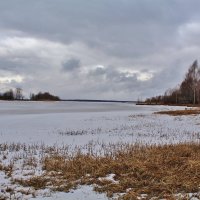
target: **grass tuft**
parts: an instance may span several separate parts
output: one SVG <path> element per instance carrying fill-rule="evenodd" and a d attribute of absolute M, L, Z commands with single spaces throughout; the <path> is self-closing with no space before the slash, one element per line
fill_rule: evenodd
<path fill-rule="evenodd" d="M 47 185 L 48 181 L 48 179 L 43 176 L 34 176 L 28 179 L 18 179 L 14 180 L 14 182 L 18 183 L 23 186 L 26 187 L 32 187 L 36 190 L 41 189 L 45 189 Z"/>

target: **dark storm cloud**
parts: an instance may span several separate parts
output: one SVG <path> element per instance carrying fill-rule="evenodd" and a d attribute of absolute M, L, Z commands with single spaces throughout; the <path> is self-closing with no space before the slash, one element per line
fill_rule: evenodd
<path fill-rule="evenodd" d="M 85 1 L 79 0 L 42 0 L 38 1 L 18 0 L 7 0 L 0 2 L 0 70 L 8 71 L 14 75 L 20 74 L 27 77 L 23 83 L 23 87 L 42 88 L 50 88 L 54 91 L 58 91 L 59 95 L 65 93 L 75 97 L 85 95 L 92 98 L 101 98 L 101 96 L 117 98 L 132 98 L 136 95 L 148 96 L 159 93 L 170 87 L 177 85 L 182 78 L 187 69 L 194 59 L 198 59 L 200 54 L 199 40 L 200 30 L 200 16 L 199 12 L 200 0 L 100 0 Z M 74 77 L 74 71 L 76 71 L 76 80 Z M 64 85 L 63 88 L 56 85 Z M 34 81 L 40 78 L 40 81 Z"/>
<path fill-rule="evenodd" d="M 73 58 L 70 59 L 66 61 L 62 64 L 62 70 L 65 71 L 73 71 L 80 68 L 81 67 L 81 63 L 79 59 Z"/>
<path fill-rule="evenodd" d="M 85 42 L 92 47 L 96 47 L 101 48 L 108 53 L 118 56 L 136 56 L 156 50 L 161 45 L 168 45 L 174 41 L 174 36 L 177 26 L 196 17 L 200 3 L 198 0 L 185 1 L 175 0 L 170 0 L 166 1 L 162 0 L 144 0 L 140 1 L 132 0 L 114 0 L 106 1 L 108 0 L 96 1 L 68 0 L 46 1 L 48 0 L 36 1 L 18 0 L 15 4 L 10 0 L 1 3 L 0 9 L 1 27 L 18 30 L 40 37 L 58 40 L 66 43 L 79 40 Z"/>

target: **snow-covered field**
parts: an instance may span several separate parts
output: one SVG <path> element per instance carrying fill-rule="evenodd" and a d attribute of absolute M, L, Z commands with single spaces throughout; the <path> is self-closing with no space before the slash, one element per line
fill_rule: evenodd
<path fill-rule="evenodd" d="M 32 189 L 28 187 L 23 187 L 17 183 L 12 183 L 13 179 L 26 178 L 35 175 L 39 175 L 43 173 L 40 165 L 36 168 L 24 163 L 29 159 L 33 159 L 31 162 L 44 154 L 42 150 L 44 146 L 54 146 L 55 148 L 63 146 L 68 147 L 68 151 L 75 148 L 80 148 L 84 151 L 89 146 L 93 145 L 96 149 L 103 144 L 132 143 L 155 144 L 176 143 L 188 141 L 198 141 L 200 138 L 200 115 L 180 116 L 175 117 L 164 115 L 152 114 L 157 111 L 168 110 L 186 109 L 183 107 L 157 106 L 137 106 L 133 104 L 117 103 L 106 103 L 52 102 L 16 102 L 0 101 L 0 163 L 4 166 L 8 166 L 12 165 L 12 175 L 8 176 L 0 167 L 0 199 L 29 199 L 35 195 L 37 199 L 55 199 L 86 200 L 99 199 L 104 200 L 108 198 L 103 194 L 97 194 L 93 192 L 91 187 L 85 186 L 69 193 L 53 193 L 48 189 L 38 191 L 30 192 Z M 8 191 L 9 187 L 13 192 Z M 31 146 L 31 149 L 26 149 Z"/>

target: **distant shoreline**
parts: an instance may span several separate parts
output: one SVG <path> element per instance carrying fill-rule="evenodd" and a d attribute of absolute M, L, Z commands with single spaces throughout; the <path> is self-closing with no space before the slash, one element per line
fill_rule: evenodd
<path fill-rule="evenodd" d="M 102 102 L 103 104 L 103 102 L 108 103 L 132 103 L 136 104 L 138 102 L 136 101 L 128 101 L 112 100 L 99 100 L 83 99 L 61 99 L 56 101 L 59 102 L 100 102 L 98 103 Z M 20 100 L 0 100 L 1 101 L 18 101 L 18 102 L 22 101 L 22 102 L 26 101 L 29 102 L 27 101 L 38 102 L 53 102 L 57 100 L 35 100 L 26 99 L 22 99 Z"/>
<path fill-rule="evenodd" d="M 137 101 L 127 101 L 113 100 L 98 100 L 84 99 L 63 99 L 65 100 L 61 100 L 59 101 L 64 101 L 79 102 L 107 102 L 110 103 L 108 102 L 113 103 L 137 103 Z"/>
<path fill-rule="evenodd" d="M 148 103 L 142 102 L 140 103 L 136 102 L 136 105 L 140 105 L 155 106 L 175 106 L 190 107 L 199 107 L 200 105 L 198 104 L 194 104 L 196 105 L 192 104 L 169 104 L 155 103 Z"/>

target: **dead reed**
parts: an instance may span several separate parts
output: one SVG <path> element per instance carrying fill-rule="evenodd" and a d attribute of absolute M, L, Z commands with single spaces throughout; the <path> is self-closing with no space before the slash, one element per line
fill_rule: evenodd
<path fill-rule="evenodd" d="M 117 193 L 125 193 L 119 198 L 126 199 L 134 199 L 144 194 L 146 195 L 145 199 L 150 199 L 152 197 L 173 199 L 175 194 L 182 193 L 180 194 L 195 193 L 199 192 L 200 182 L 200 144 L 192 144 L 165 145 L 163 146 L 136 146 L 138 145 L 129 146 L 110 155 L 101 156 L 78 153 L 72 157 L 66 157 L 62 155 L 47 156 L 43 162 L 43 168 L 49 176 L 53 174 L 52 178 L 60 181 L 63 188 L 64 180 L 67 182 L 67 189 L 70 189 L 69 185 L 73 188 L 80 184 L 95 184 L 94 190 L 100 192 L 105 192 L 110 197 Z M 110 174 L 114 174 L 114 180 L 108 180 L 104 178 Z"/>
<path fill-rule="evenodd" d="M 164 111 L 156 112 L 153 114 L 162 114 L 174 116 L 189 115 L 196 115 L 200 114 L 200 110 L 198 109 L 199 110 L 195 109 L 190 109 L 192 110 L 185 109 L 187 110 L 178 110 Z"/>
<path fill-rule="evenodd" d="M 35 188 L 28 192 L 34 196 L 35 190 L 49 189 L 52 191 L 62 191 L 67 192 L 71 189 L 75 189 L 79 185 L 92 185 L 97 192 L 106 193 L 109 198 L 119 194 L 118 199 L 129 200 L 136 199 L 143 196 L 143 199 L 189 199 L 188 194 L 191 193 L 200 199 L 199 191 L 200 191 L 200 143 L 186 143 L 182 144 L 166 145 L 154 146 L 156 145 L 148 146 L 136 144 L 132 145 L 128 144 L 118 144 L 102 145 L 101 153 L 97 153 L 94 149 L 89 148 L 88 152 L 78 149 L 73 152 L 69 152 L 67 147 L 57 147 L 41 146 L 35 145 L 31 146 L 27 146 L 20 144 L 0 145 L 3 159 L 5 151 L 18 152 L 23 151 L 25 154 L 15 156 L 15 160 L 11 159 L 11 163 L 7 165 L 3 164 L 4 160 L 0 160 L 0 171 L 4 171 L 7 176 L 12 178 L 14 184 L 20 185 L 26 188 Z M 37 174 L 30 175 L 30 173 L 20 178 L 15 178 L 14 174 L 16 169 L 15 162 L 19 164 L 20 159 L 22 164 L 17 166 L 24 168 L 24 172 L 31 169 L 35 170 L 41 167 L 43 171 L 41 175 Z M 33 157 L 38 151 L 40 155 L 36 159 Z M 10 190 L 11 195 L 14 192 Z M 4 191 L 8 193 L 9 191 Z"/>

